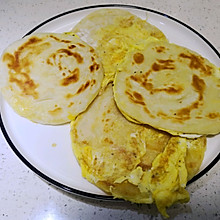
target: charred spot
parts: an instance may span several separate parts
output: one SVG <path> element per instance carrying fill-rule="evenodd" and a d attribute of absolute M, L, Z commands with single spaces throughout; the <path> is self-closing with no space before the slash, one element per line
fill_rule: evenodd
<path fill-rule="evenodd" d="M 193 88 L 194 86 L 195 92 L 196 90 L 199 94 L 199 99 L 200 101 L 203 100 L 203 95 L 206 85 L 203 79 L 200 79 L 197 75 L 193 75 L 192 84 Z"/>
<path fill-rule="evenodd" d="M 100 65 L 94 62 L 90 67 L 89 65 L 90 72 L 93 73 L 93 72 L 98 70 L 100 66 Z"/>
<path fill-rule="evenodd" d="M 141 94 L 137 92 L 133 92 L 133 96 L 138 100 L 143 101 L 143 98 Z"/>
<path fill-rule="evenodd" d="M 95 52 L 94 48 L 90 47 L 90 52 L 93 53 Z"/>
<path fill-rule="evenodd" d="M 143 98 L 139 93 L 135 92 L 131 93 L 130 91 L 125 91 L 125 93 L 131 101 L 137 104 L 143 105 L 144 107 L 145 103 L 145 101 L 144 103 Z M 137 98 L 141 98 L 141 100 L 139 99 Z"/>
<path fill-rule="evenodd" d="M 198 55 L 197 56 L 193 54 L 186 54 L 183 53 L 179 54 L 180 59 L 181 58 L 187 59 L 191 62 L 189 62 L 189 67 L 192 69 L 197 69 L 204 73 L 206 75 L 211 75 L 213 71 L 213 68 L 210 66 L 205 64 L 205 59 L 202 57 Z"/>
<path fill-rule="evenodd" d="M 18 51 L 20 51 L 27 47 L 29 47 L 31 45 L 37 44 L 43 40 L 41 39 L 36 37 L 33 37 L 29 38 L 27 42 L 26 42 L 18 48 Z"/>
<path fill-rule="evenodd" d="M 72 71 L 68 71 L 70 72 L 70 75 L 62 79 L 60 83 L 62 86 L 67 86 L 72 83 L 76 83 L 79 79 L 79 69 L 77 68 Z"/>
<path fill-rule="evenodd" d="M 78 88 L 77 94 L 79 94 L 84 91 L 88 88 L 90 84 L 90 80 L 88 80 L 84 85 L 83 83 L 79 89 Z"/>
<path fill-rule="evenodd" d="M 154 71 L 169 70 L 167 69 L 171 70 L 175 69 L 174 60 L 173 60 L 167 59 L 169 60 L 156 60 L 158 61 L 151 65 L 153 66 L 151 67 L 153 71 Z"/>
<path fill-rule="evenodd" d="M 215 119 L 220 117 L 220 113 L 216 112 L 218 113 L 210 113 L 206 116 L 211 119 Z"/>
<path fill-rule="evenodd" d="M 53 35 L 50 35 L 51 38 L 59 42 L 66 43 L 68 43 L 66 44 L 73 42 L 69 40 L 60 39 L 57 37 Z"/>
<path fill-rule="evenodd" d="M 200 102 L 196 101 L 194 102 L 190 105 L 181 109 L 179 109 L 176 113 L 177 119 L 180 119 L 180 122 L 184 120 L 189 120 L 190 118 L 191 111 L 194 109 L 197 109 L 199 105 L 199 103 Z"/>
<path fill-rule="evenodd" d="M 91 86 L 94 86 L 96 84 L 96 80 L 94 79 L 92 79 L 91 82 Z"/>
<path fill-rule="evenodd" d="M 72 45 L 74 44 L 70 45 L 69 44 L 68 49 L 71 49 L 69 50 L 76 48 L 76 45 Z"/>
<path fill-rule="evenodd" d="M 81 47 L 85 47 L 85 45 L 81 43 L 77 43 L 77 45 L 79 45 Z"/>
<path fill-rule="evenodd" d="M 150 91 L 151 94 L 153 94 L 153 84 L 152 83 L 148 83 L 144 81 L 141 85 L 147 90 Z"/>
<path fill-rule="evenodd" d="M 83 63 L 83 58 L 79 53 L 70 51 L 71 50 L 65 49 L 60 49 L 56 51 L 59 53 L 63 53 L 69 56 L 73 56 L 77 61 L 79 63 Z"/>
<path fill-rule="evenodd" d="M 191 112 L 191 108 L 189 108 L 185 107 L 187 108 L 183 108 L 179 110 L 178 109 L 177 115 L 180 116 L 189 116 L 190 112 Z"/>
<path fill-rule="evenodd" d="M 155 47 L 156 51 L 156 52 L 161 53 L 165 51 L 167 49 L 163 46 L 157 46 L 159 47 Z"/>
<path fill-rule="evenodd" d="M 139 53 L 135 53 L 133 56 L 133 60 L 134 58 L 135 63 L 140 64 L 144 61 L 144 55 L 143 54 L 138 52 Z"/>
<path fill-rule="evenodd" d="M 175 88 L 175 85 L 172 86 L 159 89 L 155 89 L 152 91 L 157 92 L 162 92 L 163 91 L 169 94 L 177 94 L 182 92 L 183 90 L 183 88 L 181 87 L 176 86 Z"/>

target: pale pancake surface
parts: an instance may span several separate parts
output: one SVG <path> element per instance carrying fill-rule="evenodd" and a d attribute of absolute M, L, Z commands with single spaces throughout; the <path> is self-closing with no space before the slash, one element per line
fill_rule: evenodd
<path fill-rule="evenodd" d="M 53 33 L 36 33 L 15 42 L 8 47 L 1 56 L 0 65 L 1 90 L 4 97 L 16 112 L 22 116 L 27 118 L 35 122 L 46 124 L 62 124 L 70 121 L 70 116 L 74 117 L 86 109 L 98 93 L 103 79 L 103 70 L 102 65 L 93 48 L 75 36 L 65 34 Z"/>
<path fill-rule="evenodd" d="M 114 94 L 117 105 L 123 114 L 137 122 L 147 124 L 159 129 L 167 131 L 173 134 L 179 134 L 183 133 L 190 134 L 216 134 L 220 132 L 220 73 L 219 68 L 195 52 L 180 46 L 166 42 L 159 41 L 150 43 L 142 50 L 135 49 L 128 54 L 121 65 L 119 66 L 115 77 L 114 86 Z"/>
<path fill-rule="evenodd" d="M 95 48 L 102 61 L 105 73 L 105 79 L 103 82 L 103 86 L 104 86 L 113 80 L 117 65 L 122 61 L 124 57 L 130 49 L 137 46 L 145 41 L 149 39 L 162 40 L 166 40 L 165 35 L 156 27 L 148 22 L 133 14 L 126 10 L 120 9 L 100 9 L 91 13 L 82 19 L 72 30 L 72 32 L 76 33 L 79 37 L 89 44 Z"/>

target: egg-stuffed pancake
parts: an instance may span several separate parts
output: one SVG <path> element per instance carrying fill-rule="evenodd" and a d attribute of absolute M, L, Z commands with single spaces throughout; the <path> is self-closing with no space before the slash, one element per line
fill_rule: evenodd
<path fill-rule="evenodd" d="M 116 198 L 120 198 L 137 203 L 151 203 L 155 201 L 162 214 L 166 215 L 165 209 L 167 201 L 170 205 L 175 202 L 188 201 L 189 196 L 184 188 L 187 181 L 187 168 L 185 162 L 189 144 L 188 139 L 184 138 L 173 137 L 167 133 L 149 127 L 136 124 L 129 121 L 123 116 L 117 108 L 113 96 L 112 86 L 110 84 L 103 93 L 97 97 L 87 110 L 79 115 L 76 119 L 71 122 L 71 135 L 73 151 L 81 167 L 83 177 L 103 190 Z M 201 141 L 206 137 L 202 137 L 196 142 L 190 141 L 191 145 L 196 149 L 199 142 L 201 149 L 205 147 L 205 141 Z M 190 166 L 189 171 L 198 164 L 200 165 L 203 158 L 201 157 L 196 161 L 189 160 Z M 160 192 L 164 192 L 165 197 L 159 195 L 156 190 L 155 185 L 163 184 L 164 188 L 160 186 Z M 164 173 L 163 178 L 153 181 L 154 176 Z M 163 158 L 154 162 L 157 157 Z M 195 151 L 190 151 L 192 156 Z"/>
<path fill-rule="evenodd" d="M 152 25 L 148 22 L 131 13 L 128 11 L 120 9 L 100 9 L 91 13 L 81 20 L 71 31 L 75 33 L 82 39 L 95 48 L 98 54 L 102 60 L 105 73 L 105 79 L 103 82 L 103 87 L 109 82 L 113 80 L 116 68 L 116 67 L 122 60 L 127 52 L 133 47 L 137 46 L 143 42 L 149 39 L 155 39 L 166 40 L 165 35 L 156 27 Z"/>
<path fill-rule="evenodd" d="M 85 110 L 98 93 L 103 79 L 103 72 L 102 65 L 97 56 L 93 48 L 75 36 L 65 34 L 51 33 L 36 33 L 15 42 L 8 47 L 1 56 L 0 67 L 1 90 L 4 97 L 17 113 L 35 122 L 46 124 L 58 124 L 65 123 L 70 121 L 69 116 L 75 117 L 81 112 Z"/>
<path fill-rule="evenodd" d="M 166 42 L 159 41 L 150 43 L 142 50 L 135 49 L 129 53 L 118 68 L 114 82 L 114 95 L 117 105 L 123 114 L 137 122 L 150 125 L 156 128 L 164 130 L 174 134 L 216 134 L 220 132 L 220 69 L 195 52 L 186 48 Z"/>

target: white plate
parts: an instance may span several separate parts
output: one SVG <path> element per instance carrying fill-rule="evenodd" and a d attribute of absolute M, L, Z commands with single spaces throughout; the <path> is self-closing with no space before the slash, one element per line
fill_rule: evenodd
<path fill-rule="evenodd" d="M 70 128 L 69 124 L 58 126 L 50 126 L 33 123 L 28 120 L 17 115 L 5 101 L 1 98 L 1 115 L 0 122 L 1 128 L 6 139 L 13 150 L 17 155 L 25 164 L 42 178 L 56 186 L 70 192 L 95 198 L 110 199 L 112 198 L 81 177 L 81 170 L 72 152 L 69 132 Z M 149 22 L 162 30 L 170 41 L 196 51 L 216 65 L 220 67 L 220 56 L 217 50 L 202 36 L 190 27 L 178 20 L 162 13 L 152 10 L 135 6 L 121 5 L 104 5 L 99 6 L 91 6 L 68 11 L 53 17 L 40 24 L 31 30 L 28 34 L 35 32 L 66 32 L 71 30 L 75 24 L 92 11 L 105 7 L 111 8 L 123 8 L 144 19 L 147 17 Z M 193 178 L 192 182 L 198 179 L 219 161 L 220 135 L 216 136 L 208 139 L 208 145 L 204 160 L 198 175 Z"/>

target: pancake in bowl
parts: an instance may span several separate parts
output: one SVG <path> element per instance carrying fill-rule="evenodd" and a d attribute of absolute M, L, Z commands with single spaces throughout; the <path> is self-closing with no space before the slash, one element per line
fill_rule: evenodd
<path fill-rule="evenodd" d="M 1 85 L 1 90 L 4 97 L 16 112 L 20 115 L 38 123 L 47 124 L 62 124 L 70 121 L 70 116 L 74 117 L 86 109 L 99 92 L 103 77 L 103 72 L 102 65 L 93 48 L 75 36 L 65 34 L 51 33 L 35 33 L 11 44 L 4 52 L 1 57 L 0 64 L 1 68 L 0 73 Z"/>
<path fill-rule="evenodd" d="M 195 52 L 180 46 L 166 42 L 159 41 L 150 43 L 141 50 L 135 49 L 129 53 L 118 68 L 114 83 L 114 95 L 117 105 L 123 114 L 134 121 L 144 124 L 148 124 L 158 129 L 164 130 L 174 134 L 196 134 L 201 135 L 216 134 L 220 132 L 220 73 L 219 68 Z"/>
<path fill-rule="evenodd" d="M 71 31 L 76 34 L 83 40 L 95 48 L 102 61 L 105 73 L 105 78 L 103 82 L 103 86 L 107 85 L 108 83 L 113 81 L 114 75 L 115 74 L 117 65 L 122 61 L 129 50 L 134 47 L 138 47 L 142 43 L 149 40 L 166 40 L 165 35 L 156 27 L 148 22 L 133 14 L 126 10 L 120 9 L 100 9 L 91 13 L 82 19 Z"/>
<path fill-rule="evenodd" d="M 124 117 L 118 109 L 115 103 L 111 84 L 109 84 L 102 94 L 98 96 L 85 112 L 81 113 L 76 119 L 71 122 L 71 135 L 73 151 L 81 167 L 83 177 L 107 193 L 117 198 L 121 198 L 136 203 L 144 203 L 149 204 L 155 202 L 161 214 L 167 217 L 166 208 L 176 202 L 187 202 L 189 199 L 189 195 L 185 188 L 188 178 L 188 169 L 194 177 L 196 169 L 191 169 L 201 165 L 202 157 L 198 157 L 198 160 L 193 161 L 192 158 L 188 161 L 189 168 L 185 161 L 188 154 L 192 156 L 195 151 L 191 151 L 191 149 L 198 149 L 197 153 L 205 150 L 206 144 L 206 137 L 197 138 L 197 142 L 179 137 L 174 137 L 169 134 L 144 125 L 140 125 L 129 121 Z M 192 147 L 188 148 L 190 143 Z"/>

